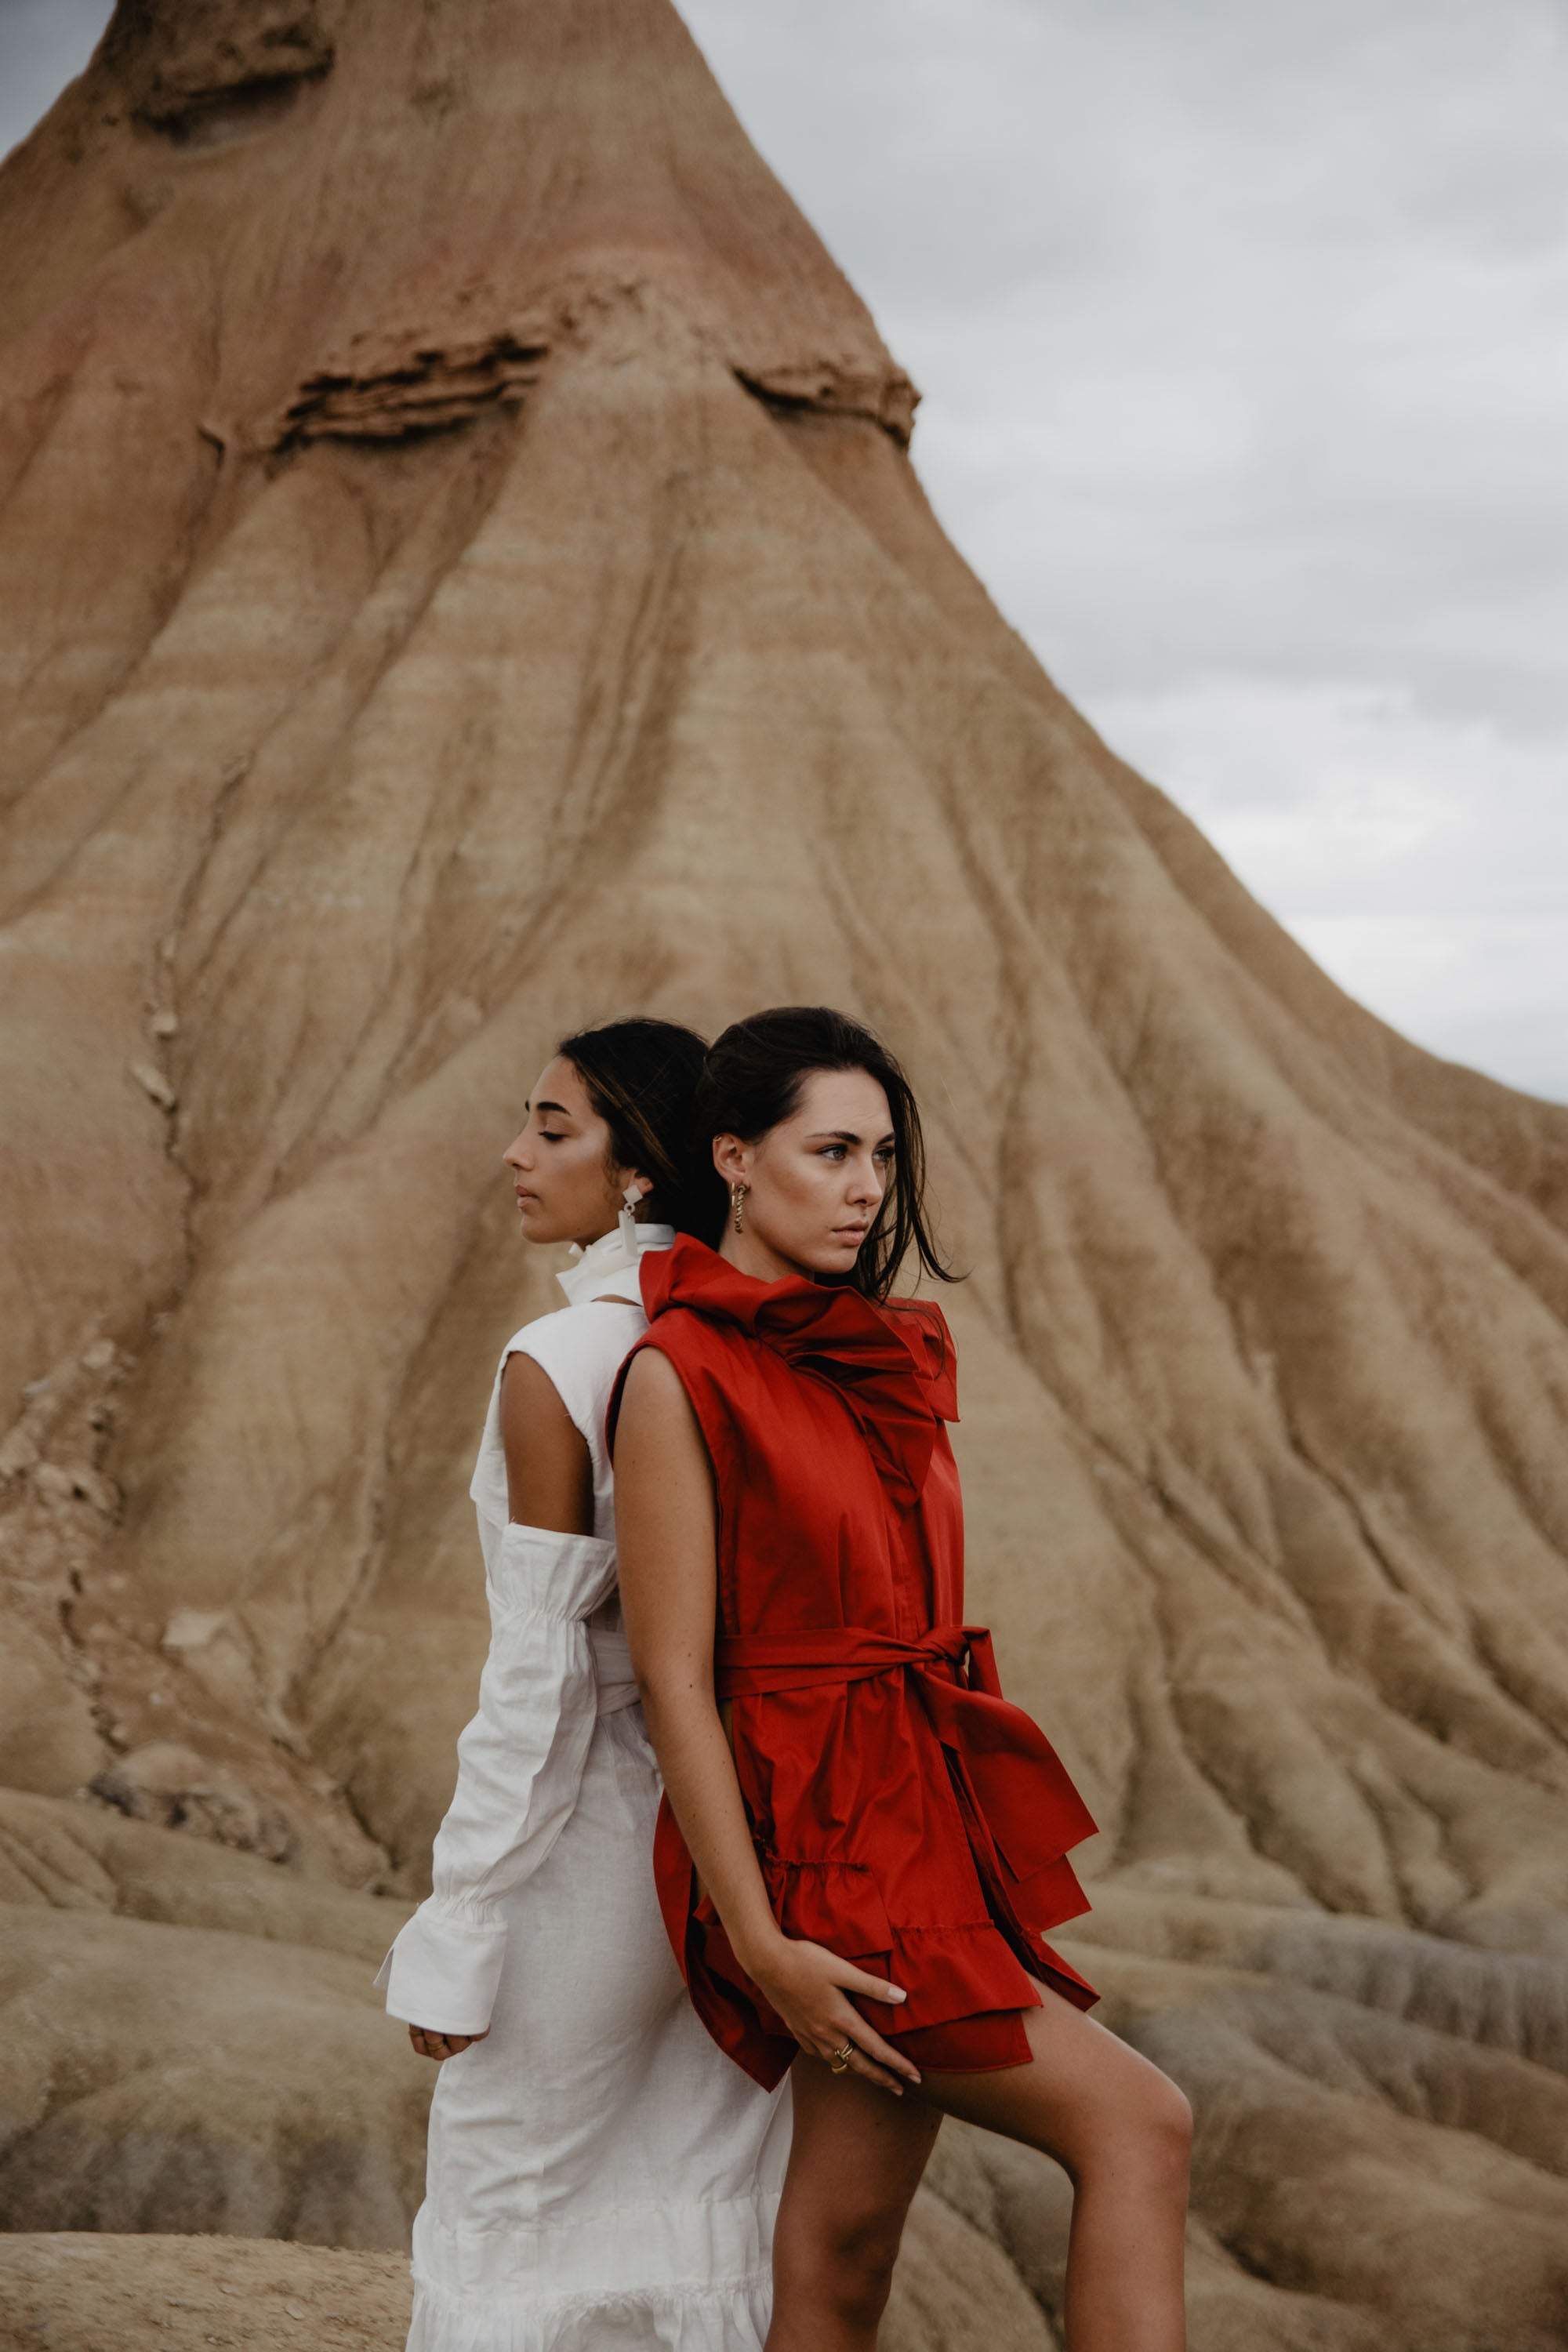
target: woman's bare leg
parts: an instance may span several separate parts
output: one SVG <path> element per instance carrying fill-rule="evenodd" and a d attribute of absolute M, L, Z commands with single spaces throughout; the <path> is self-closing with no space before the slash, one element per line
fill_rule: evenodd
<path fill-rule="evenodd" d="M 1042 1988 L 1046 2005 L 1023 2016 L 1034 2057 L 1030 2064 L 983 2074 L 926 2073 L 921 2093 L 945 2112 L 1042 2150 L 1061 2163 L 1075 2185 L 1064 2315 L 1068 2352 L 1184 2352 L 1184 2251 L 1193 2116 L 1184 2096 L 1153 2064 L 1047 1988 Z"/>
<path fill-rule="evenodd" d="M 792 2067 L 793 2142 L 773 2243 L 773 2309 L 765 2352 L 873 2352 L 908 2209 L 941 2127 L 941 2114 L 910 2093 L 900 2098 L 849 2072 L 836 2076 L 822 2061 L 801 2054 Z"/>
<path fill-rule="evenodd" d="M 872 2352 L 908 2209 L 946 2112 L 1044 2151 L 1063 2164 L 1075 2186 L 1064 2316 L 1068 2352 L 1184 2352 L 1183 2258 L 1192 2116 L 1184 2095 L 1155 2066 L 1045 1987 L 1043 2009 L 1024 2013 L 1031 2063 L 980 2074 L 926 2071 L 921 2091 L 899 2100 L 850 2073 L 836 2078 L 821 2063 L 802 2057 L 794 2067 L 795 2137 L 775 2239 L 773 2316 L 766 2352 Z"/>

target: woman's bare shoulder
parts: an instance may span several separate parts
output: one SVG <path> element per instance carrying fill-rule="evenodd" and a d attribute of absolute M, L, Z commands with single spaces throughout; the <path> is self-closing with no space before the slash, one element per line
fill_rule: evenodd
<path fill-rule="evenodd" d="M 650 1335 L 633 1351 L 621 1380 L 621 1412 L 623 1419 L 629 1409 L 635 1415 L 689 1415 L 690 1408 L 681 1374 L 658 1336 Z"/>
<path fill-rule="evenodd" d="M 664 1454 L 670 1460 L 693 1448 L 707 1458 L 699 1416 L 680 1369 L 660 1345 L 657 1328 L 632 1355 L 622 1374 L 610 1432 L 618 1464 L 628 1435 L 635 1449 Z"/>

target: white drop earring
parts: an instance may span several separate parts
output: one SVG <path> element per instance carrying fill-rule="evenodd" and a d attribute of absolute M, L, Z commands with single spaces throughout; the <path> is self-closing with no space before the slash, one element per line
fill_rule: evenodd
<path fill-rule="evenodd" d="M 645 1186 L 635 1181 L 623 1189 L 624 1206 L 618 1213 L 617 1223 L 623 1247 L 629 1262 L 635 1262 L 637 1255 L 637 1225 L 634 1212 L 644 1195 Z"/>

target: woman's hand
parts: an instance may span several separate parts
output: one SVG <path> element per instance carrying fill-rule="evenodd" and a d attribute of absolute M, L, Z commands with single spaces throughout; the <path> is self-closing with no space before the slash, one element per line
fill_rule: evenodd
<path fill-rule="evenodd" d="M 902 2080 L 919 2085 L 920 2071 L 878 2034 L 847 1997 L 850 1994 L 886 2004 L 900 2005 L 908 1995 L 885 1980 L 875 1979 L 817 1944 L 780 1936 L 747 1970 L 805 2052 L 829 2063 L 847 2047 L 849 2069 L 902 2096 Z"/>
<path fill-rule="evenodd" d="M 472 2036 L 444 2032 L 410 2024 L 407 2030 L 415 2053 L 439 2063 L 457 2055 L 488 2036 L 489 2029 L 483 2033 Z"/>

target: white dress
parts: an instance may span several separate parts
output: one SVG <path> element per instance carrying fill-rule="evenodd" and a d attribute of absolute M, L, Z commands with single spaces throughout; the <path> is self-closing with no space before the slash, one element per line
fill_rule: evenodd
<path fill-rule="evenodd" d="M 477 1715 L 459 1739 L 458 1788 L 434 1846 L 434 1891 L 400 1933 L 379 1976 L 394 2017 L 485 2040 L 440 2066 L 430 2115 L 426 2194 L 414 2226 L 415 2305 L 408 2352 L 761 2352 L 771 2305 L 771 2241 L 788 2146 L 787 2098 L 763 2093 L 712 2043 L 689 2003 L 658 1909 L 650 1856 L 660 1785 L 616 1612 L 612 1475 L 603 1425 L 615 1374 L 647 1325 L 640 1307 L 609 1300 L 637 1287 L 619 1234 L 613 1232 L 561 1278 L 573 1304 L 522 1328 L 502 1353 L 525 1352 L 545 1370 L 590 1450 L 595 1534 L 565 1536 L 509 1522 L 498 1373 L 473 1481 L 493 1627 Z M 642 1226 L 639 1249 L 670 1245 L 669 1227 Z"/>

